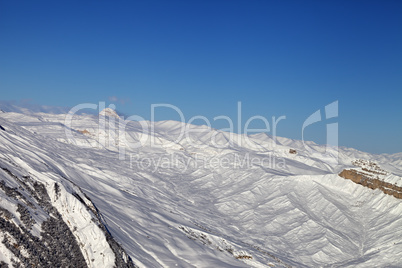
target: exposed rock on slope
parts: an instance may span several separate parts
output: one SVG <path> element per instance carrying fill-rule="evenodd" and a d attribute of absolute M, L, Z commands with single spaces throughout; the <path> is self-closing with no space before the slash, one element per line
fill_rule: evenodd
<path fill-rule="evenodd" d="M 47 181 L 41 181 L 28 174 L 24 176 L 15 174 L 25 172 L 18 166 L 0 160 L 0 235 L 1 239 L 0 250 L 0 260 L 6 268 L 6 263 L 19 267 L 135 267 L 132 261 L 119 244 L 115 242 L 102 221 L 100 214 L 92 203 L 81 191 L 77 186 L 63 179 L 62 183 Z M 95 242 L 87 231 L 94 233 Z M 101 247 L 96 248 L 94 243 L 99 243 Z"/>
<path fill-rule="evenodd" d="M 360 160 L 356 160 L 351 163 L 359 168 L 353 169 L 345 169 L 338 175 L 344 178 L 351 180 L 356 183 L 362 185 L 371 189 L 378 189 L 382 191 L 386 194 L 391 195 L 399 199 L 402 199 L 402 187 L 397 186 L 396 183 L 393 184 L 384 180 L 387 178 L 388 172 L 381 168 L 375 163 L 370 161 Z"/>

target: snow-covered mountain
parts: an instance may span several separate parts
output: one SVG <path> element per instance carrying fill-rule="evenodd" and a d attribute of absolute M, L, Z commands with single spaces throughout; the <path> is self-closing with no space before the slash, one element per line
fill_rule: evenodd
<path fill-rule="evenodd" d="M 320 145 L 261 134 L 247 136 L 218 131 L 204 126 L 196 126 L 174 121 L 152 122 L 130 122 L 118 117 L 113 111 L 107 110 L 97 115 L 81 115 L 2 112 L 0 118 L 0 262 L 9 266 L 74 267 L 287 267 L 402 267 L 402 200 L 381 190 L 338 175 L 346 170 L 368 174 L 374 179 L 401 187 L 402 183 L 402 154 L 386 155 L 375 155 L 347 148 L 328 148 Z"/>

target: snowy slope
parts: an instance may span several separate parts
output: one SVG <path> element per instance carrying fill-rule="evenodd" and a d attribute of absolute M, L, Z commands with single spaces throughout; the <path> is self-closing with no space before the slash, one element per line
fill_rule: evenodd
<path fill-rule="evenodd" d="M 2 142 L 0 164 L 1 189 L 0 193 L 3 216 L 0 220 L 3 241 L 3 248 L 0 255 L 0 260 L 7 263 L 14 262 L 29 266 L 52 267 L 62 266 L 77 267 L 85 266 L 94 267 L 135 267 L 124 251 L 114 240 L 108 232 L 95 206 L 80 188 L 67 178 L 63 166 L 52 160 L 51 154 L 41 148 L 41 144 L 47 141 L 43 139 L 39 141 L 22 128 L 7 128 L 7 130 L 3 127 L 1 138 Z"/>
<path fill-rule="evenodd" d="M 172 121 L 155 122 L 124 122 L 125 131 L 121 133 L 122 123 L 110 110 L 98 116 L 86 115 L 75 115 L 71 125 L 66 125 L 66 115 L 38 113 L 0 113 L 0 125 L 5 129 L 0 131 L 0 164 L 19 178 L 26 176 L 45 185 L 52 205 L 61 215 L 75 237 L 84 245 L 79 247 L 88 266 L 94 258 L 94 267 L 107 267 L 117 259 L 113 257 L 113 246 L 108 246 L 105 232 L 88 222 L 98 218 L 90 208 L 93 203 L 102 215 L 101 221 L 139 267 L 310 267 L 317 266 L 349 267 L 402 266 L 402 201 L 377 190 L 372 190 L 339 177 L 338 173 L 347 168 L 356 168 L 351 162 L 357 159 L 374 161 L 397 180 L 402 176 L 402 155 L 374 155 L 347 148 L 339 148 L 339 163 L 333 160 L 336 148 L 332 148 L 325 154 L 321 153 L 324 147 L 310 142 L 306 150 L 302 142 L 283 138 L 274 139 L 264 134 L 246 136 L 217 131 L 203 126 L 194 126 Z M 9 203 L 3 193 L 1 206 L 13 213 L 16 224 L 21 224 L 15 200 Z M 50 215 L 46 211 L 39 212 L 32 233 L 41 233 L 40 224 Z M 0 176 L 11 187 L 19 186 L 8 173 L 2 172 Z M 0 255 L 0 260 L 10 263 L 11 253 Z M 55 182 L 60 186 L 60 198 L 55 193 Z M 184 126 L 186 130 L 184 138 L 178 139 Z M 78 192 L 84 203 L 73 196 Z M 290 153 L 290 149 L 296 150 L 296 154 Z"/>

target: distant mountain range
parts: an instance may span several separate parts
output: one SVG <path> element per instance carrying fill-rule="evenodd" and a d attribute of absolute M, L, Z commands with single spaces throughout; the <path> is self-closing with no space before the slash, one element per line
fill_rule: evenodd
<path fill-rule="evenodd" d="M 198 126 L 172 121 L 150 122 L 124 121 L 111 109 L 103 111 L 98 115 L 78 114 L 68 117 L 67 111 L 31 110 L 11 105 L 3 107 L 0 116 L 0 267 L 11 267 L 333 267 L 402 267 L 402 203 L 398 192 L 402 185 L 402 153 L 374 155 L 349 148 L 328 147 L 313 143 L 259 134 L 249 136 L 219 131 L 205 126 Z"/>

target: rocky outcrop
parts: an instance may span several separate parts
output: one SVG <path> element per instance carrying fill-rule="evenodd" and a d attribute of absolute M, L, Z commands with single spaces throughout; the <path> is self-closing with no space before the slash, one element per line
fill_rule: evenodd
<path fill-rule="evenodd" d="M 117 241 L 113 238 L 96 206 L 79 188 L 66 178 L 64 183 L 71 192 L 67 192 L 65 187 L 57 182 L 53 183 L 53 191 L 49 191 L 45 184 L 28 175 L 24 176 L 18 175 L 7 168 L 0 166 L 0 200 L 2 200 L 0 207 L 0 248 L 8 262 L 0 263 L 0 267 L 6 267 L 10 265 L 14 267 L 100 267 L 89 258 L 84 238 L 71 221 L 74 210 L 87 210 L 90 216 L 84 226 L 95 225 L 101 230 L 99 234 L 103 234 L 112 252 L 109 257 L 114 257 L 114 267 L 133 268 L 137 267 L 129 256 Z M 57 208 L 54 200 L 62 199 L 65 203 L 69 200 L 77 205 L 67 207 L 63 211 Z M 67 196 L 71 195 L 76 198 L 79 202 Z M 51 195 L 58 196 L 52 201 Z M 66 217 L 66 213 L 71 213 L 70 217 Z M 63 188 L 64 196 L 60 196 Z M 83 219 L 73 218 L 78 221 Z M 98 241 L 102 240 L 99 235 Z M 96 229 L 92 227 L 92 232 Z"/>
<path fill-rule="evenodd" d="M 76 130 L 80 133 L 86 135 L 90 135 L 91 134 L 88 130 L 84 129 L 85 130 Z"/>
<path fill-rule="evenodd" d="M 386 194 L 391 195 L 399 199 L 402 199 L 402 187 L 397 186 L 388 182 L 381 180 L 377 177 L 370 176 L 366 173 L 360 172 L 354 169 L 345 169 L 338 175 L 344 178 L 351 180 L 356 183 L 362 185 L 371 189 L 379 189 Z M 371 171 L 371 173 L 378 174 L 379 171 Z M 362 170 L 367 171 L 367 167 Z"/>
<path fill-rule="evenodd" d="M 368 172 L 372 174 L 382 175 L 386 175 L 388 174 L 386 170 L 382 169 L 378 164 L 374 162 L 369 160 L 358 159 L 353 161 L 352 160 L 352 164 L 357 167 L 359 167 L 364 171 Z"/>

